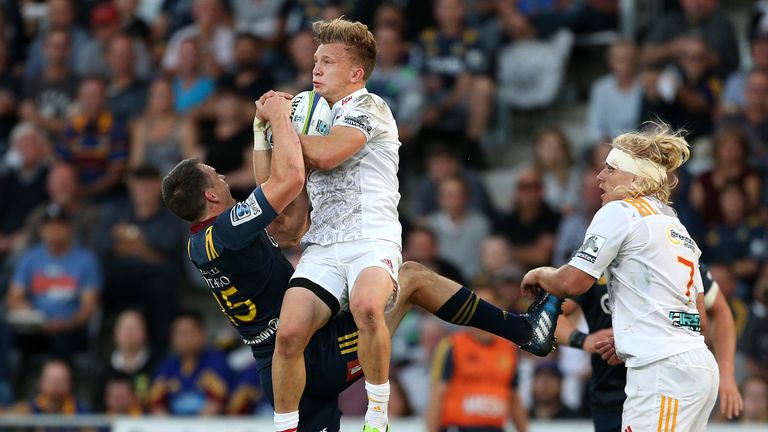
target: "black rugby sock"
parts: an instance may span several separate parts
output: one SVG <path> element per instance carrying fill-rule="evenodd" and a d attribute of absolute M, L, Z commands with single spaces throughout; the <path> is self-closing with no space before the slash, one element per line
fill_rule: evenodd
<path fill-rule="evenodd" d="M 458 325 L 475 327 L 489 332 L 521 345 L 528 343 L 532 336 L 532 328 L 526 319 L 521 315 L 509 313 L 481 299 L 474 293 L 465 287 L 461 287 L 434 315 L 445 321 Z"/>

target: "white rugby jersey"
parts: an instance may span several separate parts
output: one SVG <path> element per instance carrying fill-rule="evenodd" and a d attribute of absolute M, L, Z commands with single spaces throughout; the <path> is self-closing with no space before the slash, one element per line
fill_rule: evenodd
<path fill-rule="evenodd" d="M 700 325 L 696 301 L 696 296 L 704 291 L 698 264 L 700 250 L 678 218 L 672 208 L 651 197 L 639 197 L 609 202 L 598 211 L 587 231 L 584 243 L 568 264 L 598 278 L 602 273 L 606 276 L 617 353 L 629 367 L 639 367 L 683 352 L 706 347 L 703 336 L 695 328 Z"/>
<path fill-rule="evenodd" d="M 312 207 L 310 228 L 301 241 L 303 245 L 314 244 L 324 245 L 361 239 L 383 239 L 401 245 L 401 226 L 399 222 L 397 208 L 400 197 L 397 175 L 399 161 L 398 150 L 400 145 L 397 126 L 391 111 L 382 98 L 368 92 L 364 87 L 339 101 L 332 106 L 333 121 L 331 127 L 351 127 L 361 131 L 367 138 L 366 144 L 356 153 L 333 170 L 313 170 L 308 177 L 307 188 Z"/>

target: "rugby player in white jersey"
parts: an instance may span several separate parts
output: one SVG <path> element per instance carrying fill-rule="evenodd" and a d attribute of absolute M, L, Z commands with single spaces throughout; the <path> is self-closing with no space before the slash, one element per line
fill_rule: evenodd
<path fill-rule="evenodd" d="M 306 164 L 310 171 L 307 182 L 307 190 L 312 208 L 310 229 L 302 239 L 304 251 L 284 298 L 273 361 L 276 431 L 292 431 L 297 427 L 299 402 L 306 383 L 306 373 L 303 352 L 313 334 L 342 309 L 349 308 L 359 329 L 357 351 L 365 378 L 369 401 L 365 430 L 385 432 L 388 428 L 387 413 L 391 341 L 384 317 L 386 307 L 397 300 L 397 272 L 401 265 L 401 231 L 397 209 L 399 198 L 397 172 L 399 142 L 396 123 L 389 108 L 380 97 L 367 92 L 364 85 L 374 69 L 376 57 L 376 42 L 364 24 L 339 19 L 314 23 L 313 30 L 320 45 L 314 55 L 313 88 L 331 104 L 333 119 L 328 136 L 300 136 Z"/>
<path fill-rule="evenodd" d="M 700 332 L 703 313 L 703 288 L 698 266 L 700 250 L 669 205 L 670 190 L 677 180 L 670 174 L 689 158 L 688 144 L 664 124 L 651 131 L 626 133 L 615 138 L 603 169 L 598 176 L 603 205 L 595 215 L 587 231 L 584 243 L 569 263 L 559 268 L 543 267 L 532 270 L 522 280 L 523 292 L 535 295 L 541 288 L 558 297 L 574 297 L 587 291 L 602 274 L 606 275 L 615 339 L 615 353 L 627 366 L 626 400 L 623 407 L 621 430 L 627 432 L 662 430 L 703 431 L 718 394 L 718 367 Z"/>

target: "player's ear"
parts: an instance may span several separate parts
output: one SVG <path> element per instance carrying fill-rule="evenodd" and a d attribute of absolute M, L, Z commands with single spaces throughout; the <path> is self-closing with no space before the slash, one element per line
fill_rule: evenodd
<path fill-rule="evenodd" d="M 351 82 L 356 83 L 360 82 L 364 80 L 365 72 L 363 68 L 361 67 L 354 67 L 351 72 L 350 77 Z"/>
<path fill-rule="evenodd" d="M 204 195 L 206 199 L 206 200 L 215 203 L 219 203 L 220 199 L 213 188 L 208 188 L 204 190 Z"/>

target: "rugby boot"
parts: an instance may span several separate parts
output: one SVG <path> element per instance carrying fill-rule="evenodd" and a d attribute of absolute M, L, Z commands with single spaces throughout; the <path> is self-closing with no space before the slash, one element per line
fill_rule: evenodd
<path fill-rule="evenodd" d="M 540 357 L 544 357 L 555 350 L 555 331 L 558 315 L 562 313 L 561 307 L 564 300 L 551 295 L 542 289 L 539 297 L 533 302 L 524 315 L 523 315 L 530 324 L 532 328 L 532 336 L 531 341 L 521 347 L 522 349 Z"/>

